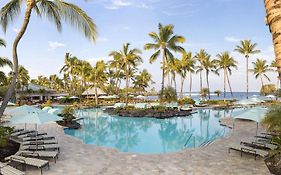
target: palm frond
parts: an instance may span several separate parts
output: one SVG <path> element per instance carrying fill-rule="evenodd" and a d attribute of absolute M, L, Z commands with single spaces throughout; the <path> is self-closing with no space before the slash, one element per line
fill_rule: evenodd
<path fill-rule="evenodd" d="M 160 45 L 151 43 L 148 43 L 144 45 L 144 49 L 147 50 L 153 49 L 156 50 L 160 48 Z"/>
<path fill-rule="evenodd" d="M 58 31 L 61 31 L 62 27 L 61 21 L 60 10 L 56 3 L 53 2 L 48 0 L 40 0 L 36 3 L 36 7 L 38 7 L 38 12 L 41 16 L 41 14 L 45 16 L 52 22 L 56 25 Z"/>
<path fill-rule="evenodd" d="M 2 46 L 6 47 L 6 43 L 5 40 L 4 40 L 0 38 L 0 46 Z"/>
<path fill-rule="evenodd" d="M 2 26 L 4 32 L 6 33 L 9 23 L 14 21 L 16 17 L 18 17 L 20 13 L 21 9 L 20 5 L 21 7 L 22 0 L 11 0 L 10 2 L 5 5 L 5 6 L 1 8 L 0 15 L 0 22 Z"/>
<path fill-rule="evenodd" d="M 153 54 L 150 58 L 149 62 L 152 63 L 156 61 L 156 60 L 159 56 L 161 51 L 159 50 Z"/>
<path fill-rule="evenodd" d="M 92 41 L 96 41 L 97 31 L 95 23 L 93 21 L 82 9 L 75 5 L 71 3 L 69 3 L 59 0 L 55 0 L 54 2 L 58 7 L 60 10 L 60 12 L 59 12 L 62 18 L 68 23 L 75 27 L 84 34 L 86 38 L 90 39 Z"/>

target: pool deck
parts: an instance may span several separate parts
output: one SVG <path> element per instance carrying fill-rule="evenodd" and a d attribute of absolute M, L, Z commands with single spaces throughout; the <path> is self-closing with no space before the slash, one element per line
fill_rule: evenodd
<path fill-rule="evenodd" d="M 255 135 L 256 127 L 256 122 L 235 121 L 235 132 L 226 137 L 218 139 L 207 146 L 195 149 L 184 150 L 176 153 L 144 155 L 145 154 L 139 154 L 123 153 L 110 148 L 106 148 L 83 144 L 81 141 L 75 138 L 64 134 L 63 128 L 55 124 L 50 124 L 40 125 L 39 130 L 54 136 L 58 139 L 61 149 L 59 159 L 55 165 L 54 161 L 50 163 L 50 170 L 44 170 L 43 175 L 60 175 L 64 174 L 71 175 L 156 175 L 160 174 L 167 175 L 204 175 L 209 174 L 222 175 L 241 174 L 245 175 L 258 174 L 265 175 L 270 174 L 264 162 L 260 157 L 256 161 L 253 156 L 244 154 L 241 159 L 239 152 L 233 151 L 229 154 L 227 149 L 230 145 L 239 143 L 243 138 L 250 138 Z M 41 174 L 39 170 L 28 167 L 26 174 L 29 175 L 36 175 Z M 232 124 L 229 118 L 222 121 L 225 124 Z M 23 127 L 19 125 L 16 127 Z"/>

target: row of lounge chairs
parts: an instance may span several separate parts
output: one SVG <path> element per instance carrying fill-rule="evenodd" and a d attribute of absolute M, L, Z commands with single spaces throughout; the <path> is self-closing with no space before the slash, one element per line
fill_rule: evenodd
<path fill-rule="evenodd" d="M 26 130 L 20 129 L 22 130 L 15 130 L 11 135 L 11 139 L 15 140 L 21 144 L 18 152 L 14 155 L 10 156 L 4 159 L 9 162 L 5 164 L 0 162 L 0 175 L 24 175 L 25 173 L 20 170 L 15 169 L 22 165 L 22 170 L 26 170 L 26 166 L 31 166 L 37 168 L 43 173 L 43 168 L 50 168 L 48 160 L 41 160 L 44 159 L 53 159 L 56 164 L 60 152 L 60 148 L 56 139 L 52 136 L 48 136 L 47 133 L 40 133 L 36 131 L 32 130 Z"/>
<path fill-rule="evenodd" d="M 255 159 L 259 156 L 263 158 L 264 158 L 268 157 L 269 153 L 270 150 L 274 150 L 278 148 L 278 146 L 272 143 L 272 141 L 273 135 L 271 135 L 268 133 L 260 133 L 262 134 L 254 137 L 256 138 L 249 140 L 243 140 L 239 143 L 241 144 L 231 145 L 233 146 L 229 147 L 228 151 L 230 154 L 230 150 L 240 151 L 241 157 L 242 157 L 243 153 L 254 155 Z"/>

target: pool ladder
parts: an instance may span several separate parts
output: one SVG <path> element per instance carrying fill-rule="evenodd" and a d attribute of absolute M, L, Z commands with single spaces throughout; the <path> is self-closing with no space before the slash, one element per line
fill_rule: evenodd
<path fill-rule="evenodd" d="M 185 144 L 184 143 L 184 148 L 185 148 L 191 139 L 192 137 L 193 136 L 194 143 L 194 149 L 195 147 L 195 135 L 194 137 L 193 134 L 191 134 L 188 138 Z"/>

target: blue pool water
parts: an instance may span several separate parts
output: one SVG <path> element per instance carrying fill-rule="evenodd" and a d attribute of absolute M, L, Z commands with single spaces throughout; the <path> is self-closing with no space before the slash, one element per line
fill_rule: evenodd
<path fill-rule="evenodd" d="M 199 147 L 220 137 L 222 137 L 229 133 L 229 129 L 219 125 L 219 119 L 226 116 L 230 116 L 233 111 L 228 111 L 220 110 L 220 111 L 208 109 L 200 110 L 195 114 L 186 117 L 166 119 L 166 120 L 149 118 L 123 118 L 114 116 L 110 116 L 102 111 L 102 109 L 89 109 L 77 111 L 77 115 L 84 118 L 84 120 L 78 121 L 84 126 L 78 130 L 66 129 L 65 133 L 80 139 L 85 143 L 94 145 L 114 148 L 123 152 L 142 153 L 164 153 L 173 152 L 188 148 Z"/>

